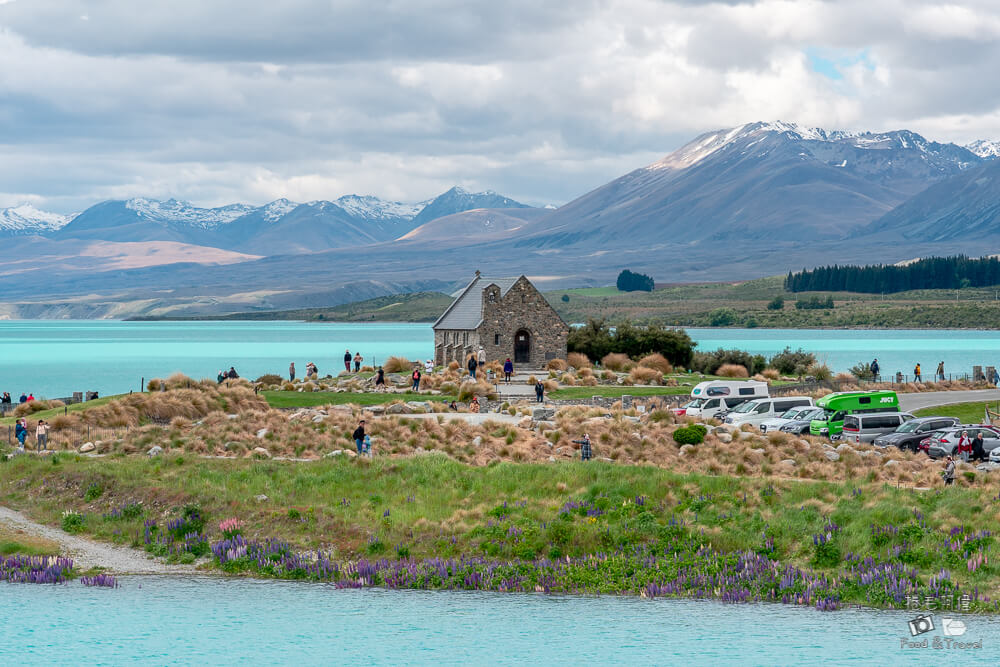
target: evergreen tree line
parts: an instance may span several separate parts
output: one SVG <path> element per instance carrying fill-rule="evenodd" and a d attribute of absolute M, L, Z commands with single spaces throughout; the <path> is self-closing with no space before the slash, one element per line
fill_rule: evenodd
<path fill-rule="evenodd" d="M 1000 260 L 991 257 L 971 258 L 964 256 L 922 258 L 907 265 L 829 266 L 788 274 L 785 280 L 785 289 L 792 292 L 817 291 L 843 291 L 865 293 L 889 293 L 925 289 L 954 289 L 1000 285 Z"/>
<path fill-rule="evenodd" d="M 654 288 L 654 281 L 650 276 L 626 270 L 621 271 L 617 279 L 616 284 L 618 290 L 627 292 L 634 291 L 652 291 Z"/>

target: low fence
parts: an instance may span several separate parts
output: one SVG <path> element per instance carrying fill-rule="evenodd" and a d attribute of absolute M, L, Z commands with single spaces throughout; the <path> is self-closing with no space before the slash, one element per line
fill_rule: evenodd
<path fill-rule="evenodd" d="M 87 442 L 105 441 L 123 438 L 128 434 L 130 427 L 98 427 L 88 426 L 75 433 L 69 439 L 65 438 L 57 431 L 49 430 L 49 443 L 66 443 L 76 448 Z M 36 441 L 36 434 L 29 421 L 25 444 L 26 448 L 34 448 Z M 13 447 L 17 444 L 14 425 L 7 425 L 6 443 L 9 447 Z"/>

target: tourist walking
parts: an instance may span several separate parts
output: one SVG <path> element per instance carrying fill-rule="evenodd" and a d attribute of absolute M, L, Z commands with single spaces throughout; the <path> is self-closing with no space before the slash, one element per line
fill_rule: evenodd
<path fill-rule="evenodd" d="M 503 368 L 506 383 L 509 384 L 511 379 L 512 374 L 514 369 L 513 364 L 510 358 L 508 357 L 505 362 Z"/>
<path fill-rule="evenodd" d="M 289 368 L 288 375 L 289 373 L 289 381 L 294 382 L 296 373 L 295 366 L 294 362 L 291 362 Z"/>
<path fill-rule="evenodd" d="M 10 392 L 4 392 L 2 398 L 2 403 L 6 404 L 10 404 L 12 403 L 12 399 L 9 393 Z"/>
<path fill-rule="evenodd" d="M 483 347 L 480 345 L 478 352 L 478 365 L 481 369 L 485 368 L 487 361 L 486 354 Z"/>
<path fill-rule="evenodd" d="M 352 356 L 349 350 L 345 350 L 344 359 L 345 370 L 350 373 L 351 367 Z"/>
<path fill-rule="evenodd" d="M 26 421 L 22 418 L 17 421 L 15 429 L 15 437 L 19 444 L 19 449 L 23 451 L 28 431 L 27 432 Z"/>
<path fill-rule="evenodd" d="M 581 439 L 572 441 L 573 443 L 580 444 L 581 461 L 589 461 L 592 457 L 592 452 L 591 441 L 588 434 L 585 433 Z"/>
<path fill-rule="evenodd" d="M 381 392 L 385 391 L 385 382 L 384 371 L 382 367 L 378 367 L 377 374 L 375 384 L 377 392 Z"/>
<path fill-rule="evenodd" d="M 914 381 L 920 383 L 918 382 L 922 382 L 921 367 L 918 362 L 914 368 Z"/>
<path fill-rule="evenodd" d="M 946 485 L 950 485 L 953 483 L 955 476 L 955 463 L 951 456 L 948 456 L 946 460 L 946 465 L 943 474 L 944 481 Z"/>
<path fill-rule="evenodd" d="M 476 375 L 478 364 L 476 355 L 472 354 L 469 358 L 467 366 L 472 379 L 476 379 Z"/>
<path fill-rule="evenodd" d="M 372 443 L 370 435 L 365 434 L 364 439 L 364 455 L 369 458 L 372 458 Z"/>
<path fill-rule="evenodd" d="M 362 455 L 364 452 L 364 441 L 366 437 L 365 428 L 365 420 L 361 419 L 352 436 L 356 445 L 358 455 Z"/>
<path fill-rule="evenodd" d="M 40 419 L 37 424 L 36 429 L 36 435 L 37 451 L 41 451 L 47 448 L 47 442 L 48 426 L 45 421 Z"/>
<path fill-rule="evenodd" d="M 972 442 L 967 431 L 963 431 L 961 437 L 959 438 L 956 450 L 959 456 L 964 462 L 968 462 L 972 451 Z"/>
<path fill-rule="evenodd" d="M 414 369 L 412 377 L 412 385 L 413 391 L 419 391 L 419 387 L 421 378 L 421 373 L 419 367 Z"/>
<path fill-rule="evenodd" d="M 543 402 L 544 396 L 544 392 L 545 388 L 541 380 L 536 380 L 535 387 L 536 401 L 540 403 Z"/>
<path fill-rule="evenodd" d="M 984 448 L 984 439 L 983 441 L 982 431 L 977 431 L 975 436 L 972 440 L 972 448 L 971 453 L 973 460 L 979 460 L 981 461 L 986 459 L 986 454 Z"/>
<path fill-rule="evenodd" d="M 870 369 L 873 376 L 873 381 L 878 381 L 880 374 L 880 367 L 877 358 L 874 358 L 870 365 Z"/>
<path fill-rule="evenodd" d="M 433 373 L 434 365 L 432 359 L 427 359 L 424 365 L 425 373 L 429 374 Z"/>
<path fill-rule="evenodd" d="M 935 374 L 935 380 L 943 381 L 945 380 L 944 363 L 942 360 L 938 365 Z"/>
<path fill-rule="evenodd" d="M 353 357 L 354 367 L 354 372 L 356 373 L 360 371 L 361 364 L 363 360 L 363 358 L 358 351 Z"/>

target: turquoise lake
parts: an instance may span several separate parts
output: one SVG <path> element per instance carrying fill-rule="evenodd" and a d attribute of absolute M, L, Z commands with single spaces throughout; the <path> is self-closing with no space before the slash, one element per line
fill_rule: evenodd
<path fill-rule="evenodd" d="M 0 585 L 0 603 L 6 621 L 0 651 L 0 663 L 7 665 L 229 665 L 233 664 L 360 665 L 428 664 L 513 665 L 675 665 L 846 665 L 997 664 L 1000 660 L 1000 618 L 960 615 L 967 629 L 961 641 L 983 643 L 980 649 L 949 649 L 940 631 L 927 632 L 928 648 L 903 648 L 900 640 L 911 641 L 907 624 L 916 612 L 845 609 L 833 613 L 782 605 L 727 605 L 708 601 L 441 591 L 340 590 L 325 584 L 200 577 L 128 577 L 118 589 L 91 589 L 74 582 L 67 585 Z M 943 615 L 934 614 L 935 628 L 941 628 Z M 944 648 L 933 649 L 935 636 Z"/>
<path fill-rule="evenodd" d="M 0 321 L 0 391 L 8 391 L 16 398 L 23 390 L 39 397 L 62 397 L 77 391 L 98 390 L 102 395 L 139 390 L 142 380 L 182 372 L 194 378 L 214 377 L 219 370 L 233 365 L 242 376 L 253 378 L 268 372 L 284 375 L 292 360 L 302 374 L 308 361 L 316 362 L 322 374 L 341 370 L 344 350 L 360 351 L 367 363 L 384 361 L 391 354 L 419 360 L 432 357 L 433 337 L 429 324 L 337 324 L 286 322 L 138 322 L 61 320 L 57 321 Z M 910 373 L 919 360 L 929 377 L 939 361 L 944 360 L 947 373 L 970 373 L 973 365 L 1000 365 L 1000 331 L 944 330 L 779 330 L 757 329 L 688 329 L 700 349 L 735 348 L 770 355 L 788 346 L 812 351 L 835 371 L 845 370 L 856 363 L 879 357 L 883 374 Z"/>

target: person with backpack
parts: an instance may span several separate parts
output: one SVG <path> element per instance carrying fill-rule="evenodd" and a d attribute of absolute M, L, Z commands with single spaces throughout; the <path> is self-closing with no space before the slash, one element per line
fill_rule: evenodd
<path fill-rule="evenodd" d="M 878 381 L 880 373 L 880 367 L 877 358 L 874 358 L 870 365 L 870 369 L 873 376 L 873 381 Z"/>
<path fill-rule="evenodd" d="M 511 379 L 512 374 L 514 369 L 513 364 L 510 358 L 508 357 L 505 362 L 503 368 L 506 383 L 509 384 Z"/>
<path fill-rule="evenodd" d="M 480 345 L 478 352 L 478 364 L 479 368 L 485 368 L 487 361 L 486 354 L 483 347 Z"/>
<path fill-rule="evenodd" d="M 349 350 L 345 350 L 344 359 L 345 370 L 349 373 L 351 370 L 351 366 L 352 356 Z"/>
<path fill-rule="evenodd" d="M 919 363 L 917 363 L 914 369 L 914 381 L 920 383 L 918 382 L 922 382 L 921 371 L 921 367 Z"/>
<path fill-rule="evenodd" d="M 572 442 L 580 445 L 581 461 L 589 461 L 592 457 L 592 452 L 591 441 L 588 434 L 585 433 L 581 440 L 573 440 Z"/>
<path fill-rule="evenodd" d="M 412 377 L 413 387 L 413 391 L 419 391 L 419 387 L 421 378 L 421 373 L 419 367 L 414 369 Z"/>
<path fill-rule="evenodd" d="M 938 381 L 938 380 L 943 382 L 945 380 L 944 363 L 942 360 L 938 365 L 935 374 L 935 380 Z"/>
<path fill-rule="evenodd" d="M 19 449 L 23 451 L 25 446 L 25 442 L 28 432 L 26 427 L 26 423 L 24 419 L 19 419 L 16 424 L 15 431 L 15 437 L 19 444 Z"/>
<path fill-rule="evenodd" d="M 237 372 L 233 366 L 231 366 L 227 374 L 228 379 L 237 379 L 240 377 Z"/>
<path fill-rule="evenodd" d="M 476 378 L 476 373 L 478 365 L 477 358 L 475 354 L 470 355 L 467 366 L 471 377 L 474 381 Z"/>
<path fill-rule="evenodd" d="M 544 392 L 545 388 L 541 380 L 536 380 L 535 388 L 536 400 L 537 402 L 542 403 L 544 398 Z"/>
<path fill-rule="evenodd" d="M 366 437 L 365 428 L 365 420 L 362 419 L 352 435 L 356 445 L 358 456 L 363 455 L 364 451 L 364 441 Z"/>
<path fill-rule="evenodd" d="M 354 364 L 354 372 L 357 373 L 360 371 L 361 365 L 363 358 L 358 351 L 354 356 L 353 360 Z"/>
<path fill-rule="evenodd" d="M 384 392 L 386 388 L 385 382 L 384 371 L 382 367 L 378 367 L 377 374 L 375 382 L 376 392 Z"/>

